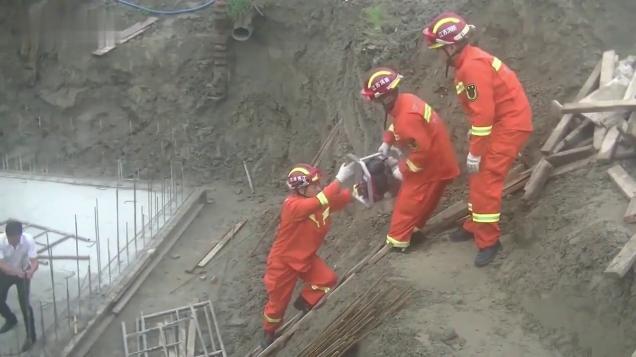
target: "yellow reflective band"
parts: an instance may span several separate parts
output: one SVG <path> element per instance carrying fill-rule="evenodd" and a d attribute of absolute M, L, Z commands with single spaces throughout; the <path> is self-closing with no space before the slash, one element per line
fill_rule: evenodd
<path fill-rule="evenodd" d="M 386 240 L 386 244 L 390 245 L 396 248 L 407 248 L 410 244 L 410 242 L 405 242 L 399 241 L 395 239 L 388 235 L 387 234 Z"/>
<path fill-rule="evenodd" d="M 425 103 L 424 111 L 423 115 L 425 120 L 428 122 L 430 122 L 431 117 L 432 113 L 432 109 L 430 105 L 426 104 Z"/>
<path fill-rule="evenodd" d="M 394 81 L 388 86 L 388 89 L 393 89 L 397 87 L 403 77 L 400 75 L 398 75 Z"/>
<path fill-rule="evenodd" d="M 423 169 L 419 167 L 414 164 L 411 160 L 407 159 L 405 162 L 411 172 L 418 172 L 422 170 Z"/>
<path fill-rule="evenodd" d="M 494 223 L 499 222 L 500 218 L 500 213 L 486 214 L 481 214 L 472 212 L 472 218 L 473 222 L 484 223 Z"/>
<path fill-rule="evenodd" d="M 499 71 L 501 67 L 502 63 L 502 61 L 496 57 L 493 57 L 492 64 L 491 64 L 495 71 Z"/>
<path fill-rule="evenodd" d="M 435 49 L 440 48 L 446 45 L 444 43 L 440 43 L 438 42 L 436 43 L 435 43 L 431 45 L 429 45 L 430 50 L 431 49 Z"/>
<path fill-rule="evenodd" d="M 480 127 L 476 126 L 472 126 L 471 129 L 471 135 L 478 136 L 487 136 L 491 134 L 492 130 L 492 126 Z"/>
<path fill-rule="evenodd" d="M 450 17 L 448 18 L 444 18 L 438 21 L 433 28 L 432 32 L 436 34 L 440 27 L 448 23 L 460 23 L 461 21 L 457 18 Z"/>
<path fill-rule="evenodd" d="M 319 229 L 320 225 L 320 224 L 316 218 L 314 214 L 310 214 L 312 215 L 309 215 L 309 219 L 313 221 Z"/>
<path fill-rule="evenodd" d="M 322 287 L 315 285 L 311 285 L 311 289 L 314 290 L 320 290 L 324 292 L 325 294 L 329 292 L 332 289 L 329 287 Z"/>
<path fill-rule="evenodd" d="M 272 323 L 273 324 L 281 322 L 281 319 L 279 318 L 274 318 L 270 317 L 266 314 L 263 314 L 263 315 L 265 319 L 268 323 Z"/>
<path fill-rule="evenodd" d="M 309 175 L 309 171 L 306 169 L 302 167 L 294 167 L 288 174 L 288 176 L 295 172 L 300 172 L 304 174 L 305 175 Z"/>
<path fill-rule="evenodd" d="M 465 89 L 464 83 L 462 82 L 460 82 L 456 84 L 456 91 L 458 95 L 462 93 Z"/>
<path fill-rule="evenodd" d="M 319 201 L 321 205 L 321 206 L 325 206 L 329 204 L 329 202 L 325 194 L 322 191 L 316 195 L 316 197 Z"/>
<path fill-rule="evenodd" d="M 378 77 L 382 75 L 391 75 L 392 73 L 393 72 L 385 71 L 377 71 L 379 72 L 375 72 L 370 78 L 368 82 L 367 86 L 369 89 L 372 85 L 374 80 Z"/>
<path fill-rule="evenodd" d="M 394 128 L 394 124 L 390 124 L 390 125 L 387 130 L 393 133 L 395 132 Z"/>
<path fill-rule="evenodd" d="M 326 224 L 326 222 L 328 218 L 330 215 L 330 207 L 326 207 L 322 214 L 323 224 Z"/>

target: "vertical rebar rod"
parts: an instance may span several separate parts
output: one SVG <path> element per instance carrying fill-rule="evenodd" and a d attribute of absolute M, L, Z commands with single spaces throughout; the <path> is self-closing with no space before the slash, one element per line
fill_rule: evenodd
<path fill-rule="evenodd" d="M 40 307 L 40 313 L 41 333 L 42 339 L 44 343 L 45 345 L 47 340 L 46 335 L 44 319 L 44 311 L 42 302 L 41 299 L 39 303 Z"/>
<path fill-rule="evenodd" d="M 155 217 L 157 226 L 156 231 L 158 234 L 159 230 L 160 223 L 159 220 L 159 214 L 158 209 L 159 203 L 159 199 L 158 195 L 155 195 Z"/>
<path fill-rule="evenodd" d="M 162 178 L 162 206 L 161 211 L 162 209 L 163 223 L 167 222 L 166 221 L 166 202 L 165 204 L 166 198 L 166 189 L 165 178 Z"/>
<path fill-rule="evenodd" d="M 48 255 L 51 282 L 52 292 L 53 311 L 54 315 L 54 323 L 56 339 L 57 341 L 58 335 L 57 329 L 58 327 L 58 318 L 56 298 L 55 289 L 55 283 L 53 263 L 52 254 L 52 249 L 50 245 L 49 236 L 47 231 L 46 234 L 46 240 Z"/>
<path fill-rule="evenodd" d="M 153 234 L 152 212 L 152 199 L 153 201 L 152 194 L 152 179 L 148 184 L 148 212 L 150 235 L 150 240 L 152 240 Z"/>
<path fill-rule="evenodd" d="M 128 224 L 127 220 L 125 224 L 126 236 L 125 234 L 126 240 L 126 250 L 127 266 L 130 262 L 129 261 L 129 235 L 128 228 Z"/>
<path fill-rule="evenodd" d="M 182 163 L 181 170 L 181 187 L 182 193 L 181 191 L 182 204 L 185 199 L 185 194 L 184 196 L 185 190 L 185 183 L 186 185 L 185 176 L 185 171 L 184 166 Z"/>
<path fill-rule="evenodd" d="M 117 253 L 118 271 L 121 272 L 121 268 L 120 249 L 120 239 L 119 218 L 119 184 L 117 184 L 116 189 L 116 227 L 117 249 Z"/>
<path fill-rule="evenodd" d="M 138 231 L 137 226 L 137 182 L 136 178 L 133 182 L 133 207 L 134 211 L 133 222 L 133 236 L 135 240 L 135 252 L 137 251 L 136 242 L 136 236 Z"/>
<path fill-rule="evenodd" d="M 79 259 L 76 259 L 76 269 L 77 277 L 78 299 L 77 303 L 78 309 L 78 317 L 82 316 L 81 315 L 81 281 L 80 274 Z M 75 213 L 74 217 L 75 221 L 75 236 L 76 256 L 80 257 L 79 256 L 79 246 L 78 231 L 77 220 L 77 216 Z"/>
<path fill-rule="evenodd" d="M 67 310 L 67 321 L 69 329 L 71 329 L 71 313 L 70 298 L 69 279 L 72 278 L 72 275 L 68 277 L 65 277 L 66 283 L 66 290 Z"/>
<path fill-rule="evenodd" d="M 141 229 L 142 247 L 143 249 L 145 246 L 145 220 L 144 209 L 142 205 L 141 207 L 141 225 L 142 225 Z"/>
<path fill-rule="evenodd" d="M 95 224 L 96 246 L 97 259 L 98 279 L 98 291 L 101 290 L 102 284 L 102 280 L 101 257 L 101 247 L 99 225 L 99 219 L 98 200 L 96 197 L 95 216 Z"/>
<path fill-rule="evenodd" d="M 108 265 L 108 269 L 109 287 L 112 283 L 111 266 L 111 254 L 110 243 L 110 239 L 111 238 L 107 237 L 107 251 Z"/>
<path fill-rule="evenodd" d="M 172 216 L 174 211 L 173 210 L 173 203 L 175 195 L 174 186 L 173 164 L 173 163 L 171 160 L 170 165 L 170 215 Z"/>
<path fill-rule="evenodd" d="M 92 274 L 90 261 L 89 259 L 88 266 L 88 274 L 89 292 L 89 296 L 88 300 L 90 304 L 90 297 L 92 294 Z"/>

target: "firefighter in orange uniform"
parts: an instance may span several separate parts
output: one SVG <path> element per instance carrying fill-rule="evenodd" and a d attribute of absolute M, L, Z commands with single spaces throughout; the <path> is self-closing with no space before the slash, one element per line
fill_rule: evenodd
<path fill-rule="evenodd" d="M 398 86 L 403 77 L 394 70 L 387 68 L 379 68 L 372 71 L 361 92 L 364 99 L 381 103 L 385 109 L 385 113 L 392 118 L 392 123 L 384 134 L 383 143 L 378 149 L 393 167 L 393 175 L 402 181 L 401 187 L 396 199 L 386 243 L 395 248 L 406 249 L 409 245 L 413 232 L 423 227 L 430 216 L 439 203 L 445 188 L 459 173 L 459 168 L 445 124 L 430 105 L 411 93 L 399 93 Z M 404 159 L 398 162 L 388 156 L 390 148 L 395 144 L 408 153 Z"/>
<path fill-rule="evenodd" d="M 261 345 L 264 348 L 273 342 L 276 330 L 280 325 L 298 279 L 304 280 L 305 285 L 294 305 L 298 309 L 305 312 L 309 310 L 332 288 L 336 285 L 337 277 L 333 270 L 316 254 L 331 226 L 331 214 L 344 208 L 351 200 L 350 190 L 341 188 L 342 183 L 354 175 L 354 162 L 341 166 L 334 181 L 322 189 L 320 182 L 322 173 L 317 168 L 307 164 L 298 164 L 288 174 L 287 185 L 292 192 L 284 201 L 275 239 L 268 257 L 264 282 L 269 297 L 264 309 L 264 339 Z"/>
<path fill-rule="evenodd" d="M 474 30 L 474 26 L 467 23 L 463 18 L 452 12 L 447 12 L 438 16 L 422 31 L 429 48 L 435 49 L 446 62 L 447 68 L 454 67 L 456 92 L 471 124 L 469 150 L 466 161 L 468 171 L 471 175 L 469 179 L 470 192 L 468 209 L 472 212 L 472 219 L 467 220 L 461 229 L 451 235 L 451 241 L 464 241 L 474 239 L 479 250 L 475 260 L 475 266 L 485 266 L 492 261 L 501 247 L 499 222 L 504 181 L 510 168 L 524 146 L 533 131 L 531 107 L 524 90 L 516 74 L 498 58 L 469 43 L 469 39 Z"/>

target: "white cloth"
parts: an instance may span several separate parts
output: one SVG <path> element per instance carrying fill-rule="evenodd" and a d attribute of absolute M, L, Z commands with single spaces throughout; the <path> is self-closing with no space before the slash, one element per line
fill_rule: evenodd
<path fill-rule="evenodd" d="M 467 156 L 467 168 L 468 172 L 472 174 L 475 173 L 479 172 L 481 157 L 479 156 L 473 156 L 470 152 Z"/>
<path fill-rule="evenodd" d="M 21 271 L 25 270 L 29 265 L 30 259 L 37 258 L 37 247 L 35 241 L 30 235 L 23 233 L 17 246 L 15 247 L 10 244 L 6 235 L 7 234 L 0 234 L 0 259 L 14 268 Z"/>
<path fill-rule="evenodd" d="M 340 168 L 337 174 L 336 175 L 336 179 L 341 183 L 347 180 L 353 176 L 355 172 L 354 173 L 354 169 L 356 164 L 355 162 L 351 162 L 347 164 L 343 163 Z"/>

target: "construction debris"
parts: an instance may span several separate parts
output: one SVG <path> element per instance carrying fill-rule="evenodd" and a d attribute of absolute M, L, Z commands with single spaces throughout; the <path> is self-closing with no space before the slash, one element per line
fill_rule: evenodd
<path fill-rule="evenodd" d="M 629 199 L 634 198 L 636 191 L 636 182 L 620 165 L 616 165 L 609 169 L 608 168 L 608 173 L 614 182 L 618 185 L 621 190 Z"/>
<path fill-rule="evenodd" d="M 122 31 L 114 32 L 109 29 L 105 29 L 105 32 L 112 34 L 100 43 L 101 47 L 94 51 L 92 55 L 98 56 L 102 56 L 115 49 L 117 45 L 123 44 L 146 31 L 153 24 L 158 21 L 158 17 L 148 17 L 145 21 L 137 23 Z"/>
<path fill-rule="evenodd" d="M 329 356 L 341 356 L 347 353 L 351 347 L 382 323 L 382 321 L 392 316 L 406 304 L 410 294 L 406 289 L 386 283 L 386 277 L 382 277 L 362 295 L 358 297 L 321 332 L 299 355 L 308 357 Z"/>
<path fill-rule="evenodd" d="M 191 273 L 197 268 L 201 268 L 205 267 L 224 246 L 227 242 L 237 234 L 245 224 L 247 222 L 247 218 L 238 223 L 225 234 L 220 241 L 218 241 L 204 257 L 191 269 L 186 272 Z"/>
<path fill-rule="evenodd" d="M 142 314 L 135 324 L 135 331 L 129 332 L 125 322 L 122 321 L 122 330 L 123 344 L 126 357 L 141 356 L 184 356 L 212 356 L 227 356 L 212 303 L 207 301 L 192 304 L 175 309 L 147 315 Z"/>
<path fill-rule="evenodd" d="M 631 268 L 633 264 L 636 260 L 636 235 L 634 235 L 625 245 L 619 253 L 610 263 L 606 269 L 605 274 L 619 278 L 623 278 Z"/>

